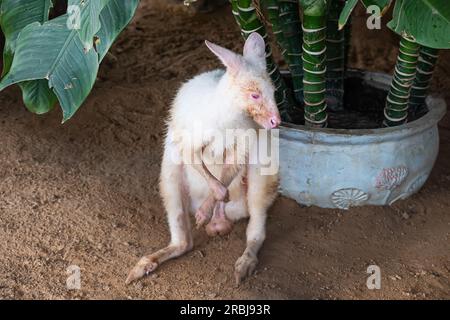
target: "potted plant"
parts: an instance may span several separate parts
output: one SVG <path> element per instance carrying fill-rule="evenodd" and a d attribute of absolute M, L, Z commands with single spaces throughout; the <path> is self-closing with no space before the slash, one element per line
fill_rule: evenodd
<path fill-rule="evenodd" d="M 274 61 L 270 45 L 267 40 L 267 66 L 276 89 L 276 100 L 284 120 L 280 133 L 280 173 L 281 193 L 303 204 L 342 209 L 365 204 L 380 205 L 391 204 L 418 191 L 428 178 L 438 153 L 439 141 L 437 124 L 447 109 L 443 100 L 432 96 L 426 97 L 439 49 L 450 48 L 450 8 L 445 0 L 396 0 L 392 19 L 387 26 L 400 36 L 399 52 L 393 76 L 347 69 L 347 60 L 350 35 L 350 20 L 353 9 L 360 2 L 367 7 L 376 5 L 382 15 L 393 4 L 393 0 L 262 0 L 257 3 L 251 0 L 231 0 L 232 12 L 244 38 L 255 30 L 268 40 L 266 25 L 270 25 L 289 71 L 286 77 Z"/>

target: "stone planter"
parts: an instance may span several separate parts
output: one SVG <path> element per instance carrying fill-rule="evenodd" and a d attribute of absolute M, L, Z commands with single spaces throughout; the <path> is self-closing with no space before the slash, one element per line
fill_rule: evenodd
<path fill-rule="evenodd" d="M 281 194 L 295 200 L 299 203 L 308 206 L 313 205 L 325 208 L 334 208 L 347 209 L 353 206 L 370 205 L 389 205 L 397 200 L 406 198 L 418 191 L 426 181 L 434 165 L 439 149 L 438 122 L 446 112 L 445 100 L 430 96 L 427 100 L 428 113 L 416 120 L 403 125 L 391 128 L 343 130 L 331 129 L 313 129 L 298 125 L 283 123 L 280 129 L 280 184 Z M 389 90 L 390 76 L 378 73 L 359 73 L 370 86 Z"/>

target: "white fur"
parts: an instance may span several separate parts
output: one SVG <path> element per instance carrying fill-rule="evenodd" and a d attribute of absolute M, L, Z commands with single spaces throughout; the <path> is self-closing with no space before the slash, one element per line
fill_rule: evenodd
<path fill-rule="evenodd" d="M 259 35 L 250 35 L 245 47 L 245 57 L 213 44 L 207 43 L 208 47 L 216 54 L 227 67 L 227 71 L 216 70 L 198 75 L 183 85 L 177 94 L 172 106 L 167 124 L 167 136 L 165 141 L 160 180 L 161 195 L 167 212 L 172 241 L 168 247 L 142 259 L 130 274 L 128 280 L 153 270 L 155 266 L 166 260 L 180 255 L 191 249 L 193 245 L 191 229 L 188 212 L 195 213 L 211 192 L 207 182 L 195 167 L 183 160 L 183 152 L 192 148 L 197 152 L 206 147 L 204 157 L 217 158 L 223 155 L 224 150 L 233 150 L 233 144 L 223 145 L 214 140 L 214 131 L 220 132 L 225 136 L 225 129 L 242 129 L 261 128 L 254 120 L 258 121 L 261 125 L 267 125 L 267 116 L 279 116 L 273 97 L 274 88 L 265 69 L 264 50 L 264 42 Z M 253 271 L 257 261 L 256 255 L 265 238 L 266 211 L 276 197 L 277 175 L 265 176 L 260 174 L 259 165 L 248 165 L 236 166 L 237 175 L 228 188 L 230 201 L 225 206 L 226 216 L 233 221 L 250 216 L 247 232 L 247 247 L 243 255 L 236 263 L 236 276 L 239 281 Z M 221 175 L 223 165 L 206 163 L 207 168 L 218 180 Z M 195 130 L 198 125 L 202 125 L 203 133 L 210 131 L 210 134 L 203 134 L 191 140 L 185 140 Z M 255 103 L 246 88 L 250 84 L 262 95 Z M 264 116 L 259 116 L 256 120 L 248 111 L 249 106 L 265 112 Z M 256 152 L 256 140 L 252 144 L 246 152 Z M 242 182 L 244 178 L 247 182 L 247 188 Z"/>

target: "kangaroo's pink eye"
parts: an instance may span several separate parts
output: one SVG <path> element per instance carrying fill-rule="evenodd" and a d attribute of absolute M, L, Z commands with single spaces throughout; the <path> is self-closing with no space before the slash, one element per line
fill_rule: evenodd
<path fill-rule="evenodd" d="M 251 96 L 254 100 L 258 100 L 260 97 L 260 95 L 256 93 L 252 93 Z"/>

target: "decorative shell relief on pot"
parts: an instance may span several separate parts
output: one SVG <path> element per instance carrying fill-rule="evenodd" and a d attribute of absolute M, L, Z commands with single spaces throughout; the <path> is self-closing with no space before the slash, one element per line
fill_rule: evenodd
<path fill-rule="evenodd" d="M 362 204 L 364 202 L 369 198 L 368 194 L 358 189 L 354 188 L 347 188 L 341 189 L 336 191 L 332 193 L 331 198 L 334 205 L 338 208 L 346 210 L 353 206 L 357 206 Z"/>
<path fill-rule="evenodd" d="M 376 188 L 380 190 L 392 190 L 400 185 L 404 181 L 408 174 L 408 168 L 404 166 L 397 167 L 389 168 L 384 168 L 376 178 Z"/>

